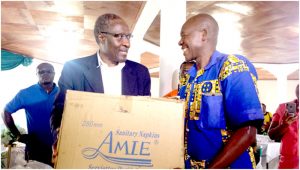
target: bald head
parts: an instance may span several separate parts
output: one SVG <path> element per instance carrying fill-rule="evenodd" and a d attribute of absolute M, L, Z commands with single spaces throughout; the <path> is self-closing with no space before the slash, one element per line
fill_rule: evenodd
<path fill-rule="evenodd" d="M 50 64 L 48 63 L 42 63 L 37 66 L 37 70 L 38 70 L 45 67 L 50 68 L 54 71 L 54 67 Z"/>
<path fill-rule="evenodd" d="M 217 42 L 219 28 L 218 24 L 215 19 L 211 16 L 207 14 L 198 14 L 188 19 L 185 24 L 191 25 L 195 30 L 204 31 L 206 32 L 207 36 L 208 42 L 211 43 L 216 46 Z"/>
<path fill-rule="evenodd" d="M 207 14 L 198 14 L 188 19 L 183 25 L 180 32 L 181 38 L 178 43 L 182 50 L 186 61 L 191 61 L 195 60 L 197 64 L 197 68 L 203 68 L 207 65 L 209 61 L 211 56 L 216 49 L 218 33 L 218 24 L 214 18 Z"/>

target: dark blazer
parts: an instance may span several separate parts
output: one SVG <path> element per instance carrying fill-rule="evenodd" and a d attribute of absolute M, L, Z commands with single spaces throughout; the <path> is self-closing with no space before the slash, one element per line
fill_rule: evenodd
<path fill-rule="evenodd" d="M 98 64 L 97 54 L 95 54 L 90 56 L 69 61 L 64 66 L 60 77 L 58 83 L 60 90 L 59 94 L 56 99 L 54 105 L 52 112 L 50 121 L 52 132 L 56 132 L 54 130 L 60 126 L 63 110 L 66 89 L 74 90 L 91 92 L 104 93 L 102 78 L 101 74 L 101 70 Z M 125 60 L 125 65 L 122 70 L 122 95 L 141 96 L 151 96 L 150 90 L 151 84 L 150 75 L 148 69 L 144 66 L 138 63 L 129 60 Z"/>

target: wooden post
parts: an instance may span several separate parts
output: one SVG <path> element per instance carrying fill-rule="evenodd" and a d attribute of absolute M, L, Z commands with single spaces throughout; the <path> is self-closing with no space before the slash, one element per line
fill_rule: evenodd
<path fill-rule="evenodd" d="M 11 151 L 12 145 L 10 144 L 8 144 L 8 148 L 7 159 L 7 167 L 5 168 L 9 169 L 10 167 L 10 163 Z"/>

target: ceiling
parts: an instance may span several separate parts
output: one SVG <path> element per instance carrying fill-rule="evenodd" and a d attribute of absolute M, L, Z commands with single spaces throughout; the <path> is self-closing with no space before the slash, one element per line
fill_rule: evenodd
<path fill-rule="evenodd" d="M 94 38 L 93 32 L 94 22 L 99 15 L 106 13 L 114 13 L 123 17 L 128 24 L 132 31 L 147 1 L 47 1 L 1 1 L 1 48 L 13 52 L 23 54 L 27 56 L 57 63 L 63 63 L 67 60 L 92 54 L 97 50 L 97 45 Z M 284 64 L 299 63 L 299 1 L 238 1 L 234 2 L 226 1 L 188 1 L 186 10 L 188 18 L 198 13 L 207 13 L 220 17 L 218 21 L 226 23 L 225 14 L 235 19 L 239 29 L 237 31 L 240 36 L 240 47 L 239 51 L 254 63 L 271 64 Z M 158 46 L 160 45 L 160 13 L 158 13 L 144 36 L 144 40 Z M 155 68 L 159 67 L 159 56 L 154 54 L 149 51 L 145 51 L 141 57 L 141 62 L 149 68 Z M 260 79 L 275 79 L 275 77 L 263 68 L 257 68 Z M 299 79 L 298 70 L 288 76 L 289 79 Z M 219 44 L 225 44 L 223 39 L 219 37 Z M 152 77 L 158 77 L 159 73 L 153 73 Z"/>

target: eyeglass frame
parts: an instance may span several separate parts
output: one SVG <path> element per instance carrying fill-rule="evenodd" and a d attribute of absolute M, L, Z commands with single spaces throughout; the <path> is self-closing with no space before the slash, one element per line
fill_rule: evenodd
<path fill-rule="evenodd" d="M 110 35 L 119 40 L 121 40 L 125 38 L 128 40 L 130 40 L 133 36 L 130 32 L 130 34 L 116 33 L 105 32 L 101 32 L 99 33 L 106 34 Z"/>
<path fill-rule="evenodd" d="M 41 71 L 37 71 L 38 76 L 39 75 L 48 74 L 54 74 L 56 73 L 52 70 L 39 70 Z"/>

